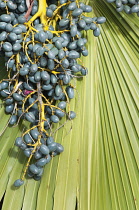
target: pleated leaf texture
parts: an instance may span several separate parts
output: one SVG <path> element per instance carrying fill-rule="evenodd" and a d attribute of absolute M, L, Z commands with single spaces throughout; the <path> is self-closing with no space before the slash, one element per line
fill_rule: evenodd
<path fill-rule="evenodd" d="M 0 138 L 0 198 L 2 201 L 2 210 L 77 210 L 135 210 L 139 209 L 139 134 L 138 118 L 139 114 L 138 109 L 139 100 L 138 96 L 139 88 L 138 78 L 139 62 L 139 50 L 138 46 L 139 42 L 139 17 L 116 12 L 114 5 L 109 4 L 104 0 L 96 0 L 87 3 L 93 6 L 94 10 L 92 15 L 99 16 L 106 16 L 107 22 L 101 26 L 101 34 L 99 38 L 94 38 L 91 31 L 84 34 L 88 40 L 89 57 L 83 58 L 84 65 L 88 68 L 89 72 L 87 77 L 80 81 L 76 81 L 76 97 L 71 102 L 71 109 L 77 111 L 77 117 L 73 122 L 71 131 L 69 132 L 71 126 L 70 122 L 67 124 L 56 133 L 56 141 L 63 144 L 65 150 L 60 156 L 56 157 L 46 166 L 41 181 L 26 179 L 24 185 L 17 189 L 13 185 L 14 181 L 19 178 L 27 160 L 23 154 L 14 144 L 15 140 L 22 132 L 27 123 L 25 122 L 14 128 L 8 127 Z M 0 132 L 6 126 L 9 116 L 5 114 L 4 107 L 1 100 L 0 119 Z M 0 79 L 6 78 L 6 71 L 3 60 L 1 58 Z"/>

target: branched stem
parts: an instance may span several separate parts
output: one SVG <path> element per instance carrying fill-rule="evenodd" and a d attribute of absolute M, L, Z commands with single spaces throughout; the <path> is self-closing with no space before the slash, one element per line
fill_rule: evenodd
<path fill-rule="evenodd" d="M 41 133 L 44 129 L 44 119 L 45 121 L 44 108 L 45 108 L 42 98 L 41 91 L 41 87 L 40 83 L 41 82 L 37 83 L 37 87 L 38 99 L 38 103 L 39 101 L 38 106 L 39 106 L 38 109 L 39 107 L 40 119 L 40 131 Z"/>
<path fill-rule="evenodd" d="M 27 23 L 28 26 L 30 26 L 33 21 L 39 17 L 40 17 L 41 21 L 41 23 L 45 26 L 45 30 L 49 29 L 48 28 L 47 24 L 46 9 L 48 6 L 46 2 L 46 0 L 38 0 L 39 7 L 38 11 Z"/>

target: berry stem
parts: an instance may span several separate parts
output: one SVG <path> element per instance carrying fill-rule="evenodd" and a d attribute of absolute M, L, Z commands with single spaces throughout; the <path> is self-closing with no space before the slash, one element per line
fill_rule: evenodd
<path fill-rule="evenodd" d="M 27 23 L 28 26 L 30 27 L 30 26 L 33 21 L 39 17 L 40 17 L 42 25 L 43 23 L 45 27 L 45 30 L 49 29 L 48 28 L 47 24 L 46 9 L 48 6 L 46 2 L 46 0 L 38 0 L 39 7 L 38 11 Z"/>
<path fill-rule="evenodd" d="M 44 122 L 45 118 L 44 111 L 44 106 L 45 108 L 42 98 L 41 87 L 40 83 L 41 82 L 37 83 L 37 87 L 38 99 L 39 105 L 37 106 L 39 106 L 40 120 L 40 131 L 41 133 L 44 129 Z"/>

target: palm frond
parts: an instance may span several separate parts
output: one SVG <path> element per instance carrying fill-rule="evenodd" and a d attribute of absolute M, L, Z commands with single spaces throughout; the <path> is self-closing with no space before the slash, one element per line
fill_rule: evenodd
<path fill-rule="evenodd" d="M 26 125 L 25 121 L 17 127 L 13 128 L 8 127 L 0 139 L 0 159 L 1 157 L 0 166 L 0 199 L 5 194 L 2 210 L 13 209 L 19 210 L 34 209 L 38 210 L 42 209 L 55 210 L 113 210 L 122 209 L 137 210 L 139 207 L 139 200 L 138 196 L 139 192 L 139 143 L 138 139 L 139 135 L 139 131 L 137 123 L 139 114 L 138 111 L 138 48 L 139 22 L 137 17 L 133 15 L 118 14 L 113 6 L 101 0 L 96 0 L 92 2 L 95 16 L 105 16 L 107 21 L 101 28 L 101 36 L 98 38 L 94 38 L 91 32 L 86 33 L 90 55 L 86 58 L 82 59 L 85 66 L 87 66 L 89 71 L 87 78 L 76 81 L 76 98 L 71 101 L 71 110 L 77 111 L 77 118 L 73 121 L 72 130 L 70 122 L 56 133 L 56 141 L 64 145 L 65 151 L 59 157 L 55 157 L 45 168 L 44 174 L 41 181 L 37 182 L 27 178 L 25 185 L 18 189 L 13 187 L 13 183 L 20 175 L 26 161 L 24 156 L 14 145 L 15 138 L 21 134 Z M 9 116 L 4 113 L 3 106 L 0 111 L 1 129 L 2 131 L 8 120 Z M 1 67 L 0 75 L 1 79 L 5 77 L 6 71 Z"/>

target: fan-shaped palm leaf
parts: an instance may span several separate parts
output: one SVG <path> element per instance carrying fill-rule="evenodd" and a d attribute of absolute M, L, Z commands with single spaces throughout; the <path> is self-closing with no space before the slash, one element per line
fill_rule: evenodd
<path fill-rule="evenodd" d="M 96 17 L 100 15 L 107 17 L 107 23 L 103 24 L 100 38 L 94 38 L 91 32 L 85 34 L 88 40 L 88 47 L 90 54 L 87 58 L 83 59 L 84 65 L 88 67 L 89 71 L 88 77 L 76 82 L 77 91 L 76 97 L 71 103 L 71 108 L 77 112 L 77 117 L 73 123 L 72 130 L 68 133 L 72 124 L 67 124 L 56 133 L 56 140 L 64 145 L 65 151 L 59 157 L 55 157 L 49 165 L 45 167 L 45 171 L 41 181 L 37 182 L 33 180 L 27 179 L 25 185 L 17 189 L 13 187 L 13 183 L 20 175 L 26 161 L 22 153 L 14 145 L 15 138 L 20 135 L 26 124 L 13 128 L 8 127 L 0 139 L 0 199 L 4 196 L 4 200 L 2 210 L 18 209 L 41 210 L 76 210 L 123 210 L 128 209 L 130 210 L 139 209 L 139 143 L 138 139 L 139 135 L 138 123 L 138 80 L 139 60 L 138 51 L 139 25 L 138 16 L 132 15 L 118 14 L 113 6 L 101 0 L 89 1 L 93 6 Z M 3 105 L 0 111 L 1 129 L 2 131 L 8 120 L 9 116 L 4 113 Z M 1 65 L 0 75 L 1 79 L 6 75 L 6 69 Z"/>

